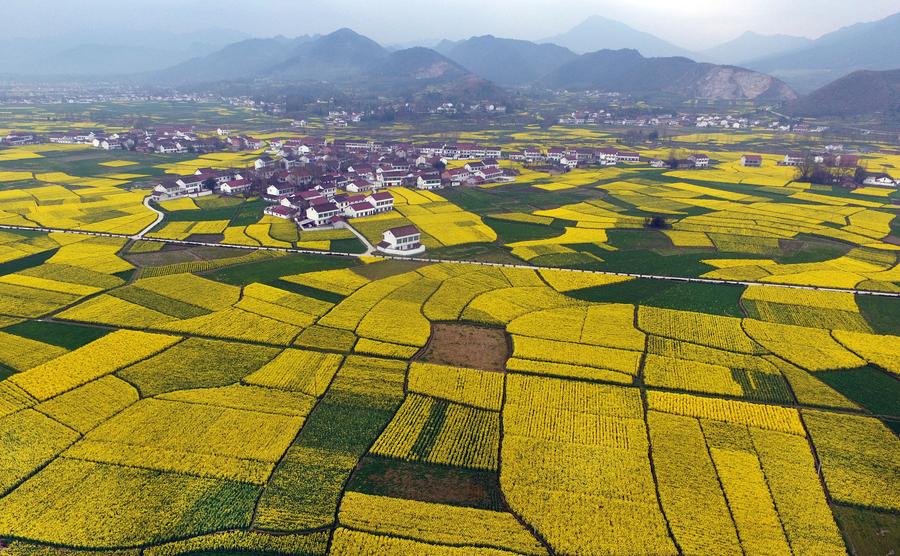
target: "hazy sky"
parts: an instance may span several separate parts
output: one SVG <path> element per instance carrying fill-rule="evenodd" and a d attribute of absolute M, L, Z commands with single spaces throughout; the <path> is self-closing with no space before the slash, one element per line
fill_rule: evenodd
<path fill-rule="evenodd" d="M 749 30 L 767 34 L 781 33 L 815 37 L 851 23 L 880 19 L 900 10 L 899 0 L 657 0 L 0 0 L 0 18 L 5 24 L 5 35 L 26 37 L 79 34 L 102 44 L 104 34 L 165 29 L 182 33 L 215 27 L 239 30 L 254 36 L 293 35 L 329 32 L 341 27 L 350 27 L 382 43 L 398 43 L 429 38 L 462 38 L 483 34 L 536 40 L 561 33 L 591 15 L 605 15 L 688 48 L 699 49 L 723 42 Z"/>

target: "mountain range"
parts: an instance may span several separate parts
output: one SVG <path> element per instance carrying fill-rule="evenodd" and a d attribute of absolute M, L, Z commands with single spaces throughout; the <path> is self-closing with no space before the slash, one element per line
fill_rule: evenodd
<path fill-rule="evenodd" d="M 232 43 L 248 38 L 244 32 L 212 28 L 188 33 L 172 33 L 163 31 L 150 33 L 120 31 L 116 33 L 99 36 L 89 34 L 39 38 L 0 38 L 0 74 L 12 74 L 24 76 L 112 76 L 160 70 L 193 58 L 210 54 Z"/>
<path fill-rule="evenodd" d="M 661 94 L 677 97 L 713 100 L 740 100 L 744 99 L 777 101 L 794 99 L 798 96 L 791 88 L 781 81 L 770 76 L 737 67 L 694 62 L 685 57 L 669 57 L 645 58 L 637 50 L 624 49 L 620 50 L 604 50 L 584 55 L 558 68 L 538 83 L 550 89 L 598 89 L 610 91 L 623 91 L 642 96 Z"/>
<path fill-rule="evenodd" d="M 801 49 L 812 45 L 814 41 L 807 38 L 780 34 L 772 35 L 764 35 L 749 31 L 737 38 L 712 48 L 704 50 L 699 53 L 705 60 L 722 63 L 739 64 L 745 64 L 763 58 Z"/>
<path fill-rule="evenodd" d="M 879 71 L 861 70 L 834 81 L 806 96 L 787 104 L 784 110 L 790 114 L 797 116 L 816 117 L 830 116 L 849 117 L 879 113 L 893 120 L 900 120 L 900 70 Z"/>
<path fill-rule="evenodd" d="M 322 36 L 230 39 L 243 37 L 237 32 L 214 30 L 184 36 L 162 35 L 151 41 L 138 38 L 130 42 L 121 37 L 105 37 L 110 43 L 68 40 L 0 40 L 0 74 L 124 77 L 136 82 L 191 87 L 226 83 L 329 84 L 335 87 L 395 92 L 454 91 L 500 97 L 505 94 L 497 86 L 508 88 L 607 90 L 643 96 L 685 97 L 718 100 L 754 99 L 779 101 L 796 99 L 794 89 L 807 93 L 835 79 L 861 69 L 884 70 L 900 67 L 900 13 L 880 21 L 853 25 L 814 40 L 783 35 L 762 35 L 750 32 L 717 47 L 694 54 L 653 35 L 596 15 L 565 33 L 537 42 L 484 35 L 458 41 L 442 40 L 431 48 L 420 46 L 387 48 L 347 28 Z"/>
<path fill-rule="evenodd" d="M 600 16 L 593 16 L 563 34 L 547 38 L 537 42 L 554 44 L 565 47 L 579 54 L 583 54 L 603 50 L 637 49 L 646 57 L 661 57 L 674 56 L 695 57 L 695 54 L 649 33 L 637 30 L 623 23 Z"/>
<path fill-rule="evenodd" d="M 737 67 L 700 64 L 684 57 L 646 58 L 635 50 L 606 50 L 579 55 L 561 46 L 495 37 L 488 35 L 457 42 L 444 41 L 434 49 L 419 47 L 390 51 L 373 41 L 347 28 L 321 37 L 254 39 L 231 45 L 217 52 L 147 76 L 148 82 L 192 87 L 236 80 L 252 80 L 277 83 L 294 82 L 316 82 L 408 93 L 429 89 L 485 94 L 500 98 L 504 95 L 494 84 L 506 87 L 534 87 L 542 89 L 599 89 L 641 95 L 727 100 L 744 99 L 789 100 L 797 96 L 783 83 L 770 77 Z"/>
<path fill-rule="evenodd" d="M 900 12 L 876 22 L 855 24 L 825 35 L 802 48 L 769 56 L 749 63 L 749 68 L 782 78 L 800 91 L 809 91 L 822 86 L 834 80 L 858 70 L 887 70 L 900 68 Z"/>
<path fill-rule="evenodd" d="M 314 37 L 306 36 L 295 38 L 249 39 L 226 47 L 209 55 L 187 61 L 167 69 L 140 76 L 143 81 L 166 85 L 196 87 L 232 81 L 257 81 L 275 83 L 326 83 L 345 87 L 392 91 L 399 94 L 418 92 L 432 88 L 451 93 L 471 92 L 498 98 L 506 95 L 488 80 L 474 74 L 436 51 L 421 47 L 390 51 L 372 40 L 349 29 L 341 29 L 327 35 Z"/>

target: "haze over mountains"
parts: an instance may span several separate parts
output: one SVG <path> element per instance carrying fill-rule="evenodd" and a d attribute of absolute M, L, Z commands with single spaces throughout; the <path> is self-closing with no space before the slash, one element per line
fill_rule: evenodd
<path fill-rule="evenodd" d="M 211 28 L 191 33 L 173 33 L 162 31 L 149 36 L 141 33 L 129 34 L 125 32 L 96 36 L 83 34 L 69 37 L 0 39 L 0 74 L 43 76 L 109 76 L 160 70 L 193 58 L 214 52 L 232 43 L 248 38 L 247 34 L 237 31 Z"/>
<path fill-rule="evenodd" d="M 790 103 L 785 107 L 785 111 L 793 115 L 813 117 L 830 116 L 848 117 L 881 113 L 895 120 L 900 120 L 900 70 L 879 71 L 861 70 L 839 79 L 802 98 Z"/>
<path fill-rule="evenodd" d="M 900 12 L 880 21 L 855 24 L 825 35 L 803 48 L 773 55 L 750 63 L 748 67 L 780 77 L 788 81 L 799 90 L 806 91 L 817 88 L 857 70 L 887 70 L 900 68 Z"/>
<path fill-rule="evenodd" d="M 152 75 L 151 80 L 156 83 L 194 86 L 237 79 L 250 79 L 277 82 L 323 82 L 372 87 L 418 89 L 425 87 L 490 91 L 491 84 L 512 87 L 530 86 L 551 89 L 597 89 L 651 96 L 659 95 L 720 100 L 753 99 L 790 100 L 797 97 L 788 86 L 776 79 L 745 69 L 697 63 L 684 57 L 646 58 L 635 50 L 602 50 L 580 56 L 570 50 L 556 45 L 484 36 L 453 43 L 445 40 L 436 50 L 418 47 L 391 52 L 375 42 L 347 28 L 316 38 L 249 40 Z"/>
<path fill-rule="evenodd" d="M 796 50 L 810 46 L 814 41 L 808 38 L 785 35 L 765 35 L 749 31 L 735 39 L 698 53 L 704 58 L 721 63 L 742 64 L 763 58 Z"/>
<path fill-rule="evenodd" d="M 479 77 L 434 50 L 418 47 L 391 52 L 374 41 L 349 29 L 341 29 L 333 33 L 319 37 L 256 39 L 245 40 L 203 57 L 190 60 L 165 70 L 141 76 L 144 81 L 167 85 L 186 86 L 199 86 L 231 81 L 260 81 L 276 83 L 328 83 L 374 90 L 384 89 L 396 92 L 414 92 L 433 86 L 446 92 L 470 91 L 489 95 L 502 96 L 502 92 L 486 79 Z"/>
<path fill-rule="evenodd" d="M 0 74 L 123 77 L 160 85 L 191 86 L 230 82 L 325 83 L 391 91 L 450 90 L 501 94 L 495 86 L 508 88 L 599 89 L 648 96 L 658 95 L 719 100 L 742 99 L 792 100 L 823 85 L 860 69 L 881 70 L 900 68 L 900 13 L 879 21 L 854 25 L 813 40 L 783 35 L 764 35 L 748 32 L 731 41 L 695 54 L 653 35 L 596 15 L 565 33 L 537 42 L 484 35 L 458 41 L 443 40 L 431 49 L 420 46 L 391 50 L 347 28 L 322 36 L 246 38 L 232 31 L 213 30 L 185 36 L 161 36 L 162 40 L 119 40 L 120 45 L 65 42 L 0 41 Z"/>
<path fill-rule="evenodd" d="M 649 57 L 682 56 L 690 57 L 695 55 L 691 52 L 649 33 L 639 31 L 623 23 L 599 16 L 592 16 L 566 33 L 545 39 L 537 42 L 556 44 L 567 48 L 578 54 L 583 54 L 603 50 L 636 49 L 643 55 Z"/>

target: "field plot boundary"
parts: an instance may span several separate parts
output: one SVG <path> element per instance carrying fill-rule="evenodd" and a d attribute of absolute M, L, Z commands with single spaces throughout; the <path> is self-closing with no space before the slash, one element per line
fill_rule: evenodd
<path fill-rule="evenodd" d="M 600 275 L 694 283 L 719 284 L 737 286 L 756 286 L 855 294 L 882 297 L 900 298 L 900 293 L 844 288 L 838 288 L 764 282 L 730 280 L 707 278 L 700 278 L 590 270 L 585 270 L 498 263 L 464 260 L 455 260 L 379 255 L 381 259 L 417 262 L 429 264 L 445 263 L 534 270 L 551 270 L 565 272 Z M 109 237 L 179 245 L 186 245 L 260 251 L 268 251 L 295 254 L 335 256 L 362 259 L 370 257 L 365 254 L 278 247 L 254 246 L 142 237 L 122 234 L 65 229 L 8 225 L 0 225 L 0 230 L 25 230 L 52 233 L 64 233 L 85 235 L 97 237 Z"/>

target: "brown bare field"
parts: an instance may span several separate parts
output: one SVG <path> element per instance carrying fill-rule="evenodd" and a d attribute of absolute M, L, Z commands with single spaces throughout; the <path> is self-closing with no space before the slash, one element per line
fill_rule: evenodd
<path fill-rule="evenodd" d="M 509 347 L 504 330 L 464 324 L 435 323 L 432 327 L 432 334 L 430 342 L 420 358 L 423 362 L 494 371 L 504 371 L 506 362 L 509 356 Z"/>

